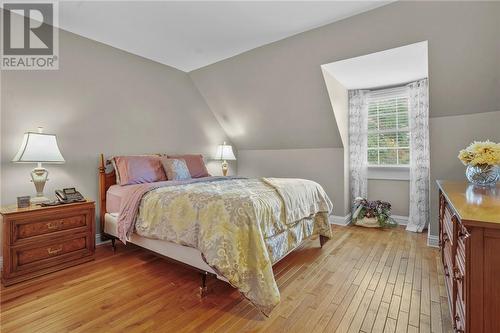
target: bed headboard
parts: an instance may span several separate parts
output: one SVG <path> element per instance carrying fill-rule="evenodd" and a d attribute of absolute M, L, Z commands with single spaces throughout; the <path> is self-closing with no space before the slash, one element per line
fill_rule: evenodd
<path fill-rule="evenodd" d="M 114 168 L 111 172 L 106 172 L 106 166 L 112 163 L 108 160 L 105 160 L 104 155 L 100 153 L 99 172 L 99 202 L 100 208 L 99 206 L 100 212 L 100 231 L 101 235 L 104 235 L 104 217 L 106 213 L 106 195 L 107 191 L 111 186 L 116 184 L 116 176 Z"/>

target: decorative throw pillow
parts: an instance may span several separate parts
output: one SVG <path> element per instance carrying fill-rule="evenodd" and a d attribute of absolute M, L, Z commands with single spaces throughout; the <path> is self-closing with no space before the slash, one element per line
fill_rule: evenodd
<path fill-rule="evenodd" d="M 147 183 L 167 180 L 161 161 L 159 156 L 151 155 L 137 155 L 135 156 L 117 156 L 113 158 L 118 175 L 117 180 L 119 179 L 118 185 L 125 185 Z"/>
<path fill-rule="evenodd" d="M 184 155 L 168 155 L 167 157 L 171 159 L 181 159 L 185 161 L 189 170 L 190 174 L 192 178 L 197 178 L 206 177 L 210 176 L 204 162 L 202 154 L 186 154 Z"/>
<path fill-rule="evenodd" d="M 162 158 L 162 163 L 168 180 L 184 180 L 192 178 L 190 174 L 189 170 L 185 161 L 181 159 Z"/>

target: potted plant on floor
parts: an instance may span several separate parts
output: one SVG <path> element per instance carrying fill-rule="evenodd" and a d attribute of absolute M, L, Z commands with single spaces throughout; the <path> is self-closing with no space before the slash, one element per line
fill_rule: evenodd
<path fill-rule="evenodd" d="M 359 197 L 354 200 L 352 220 L 355 225 L 366 227 L 394 227 L 398 225 L 398 224 L 395 220 L 391 218 L 391 204 L 387 202 L 380 201 L 380 200 L 373 201 L 369 201 L 363 198 Z"/>

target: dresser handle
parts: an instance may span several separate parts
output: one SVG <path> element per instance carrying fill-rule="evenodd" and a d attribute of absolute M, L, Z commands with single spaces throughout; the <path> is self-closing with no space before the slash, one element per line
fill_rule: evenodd
<path fill-rule="evenodd" d="M 50 222 L 49 221 L 46 225 L 48 229 L 58 229 L 58 227 L 57 223 Z"/>
<path fill-rule="evenodd" d="M 466 233 L 467 232 L 459 231 L 458 236 L 459 238 L 464 239 L 468 237 L 470 235 Z"/>
<path fill-rule="evenodd" d="M 455 269 L 455 274 L 454 278 L 456 281 L 460 281 L 460 283 L 463 279 L 463 276 L 458 269 Z"/>
<path fill-rule="evenodd" d="M 62 245 L 60 246 L 59 247 L 54 249 L 49 247 L 47 250 L 48 254 L 56 254 L 62 251 L 63 249 Z"/>
<path fill-rule="evenodd" d="M 443 241 L 445 244 L 448 240 L 449 242 L 449 238 L 447 234 L 448 233 L 443 233 Z"/>

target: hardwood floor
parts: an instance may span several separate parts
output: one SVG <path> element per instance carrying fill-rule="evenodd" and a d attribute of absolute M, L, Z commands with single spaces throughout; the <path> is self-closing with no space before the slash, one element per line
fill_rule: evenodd
<path fill-rule="evenodd" d="M 209 280 L 210 294 L 201 300 L 198 296 L 199 278 L 198 273 L 159 258 L 144 250 L 131 246 L 119 246 L 115 255 L 108 244 L 97 248 L 95 261 L 33 280 L 1 289 L 1 332 L 246 332 L 403 332 L 451 332 L 451 324 L 438 249 L 426 247 L 426 235 L 407 233 L 403 229 L 381 230 L 333 226 L 334 238 L 325 244 L 323 249 L 319 248 L 319 240 L 312 240 L 280 262 L 274 268 L 281 295 L 281 303 L 273 312 L 270 318 L 265 318 L 233 288 L 218 280 Z"/>

